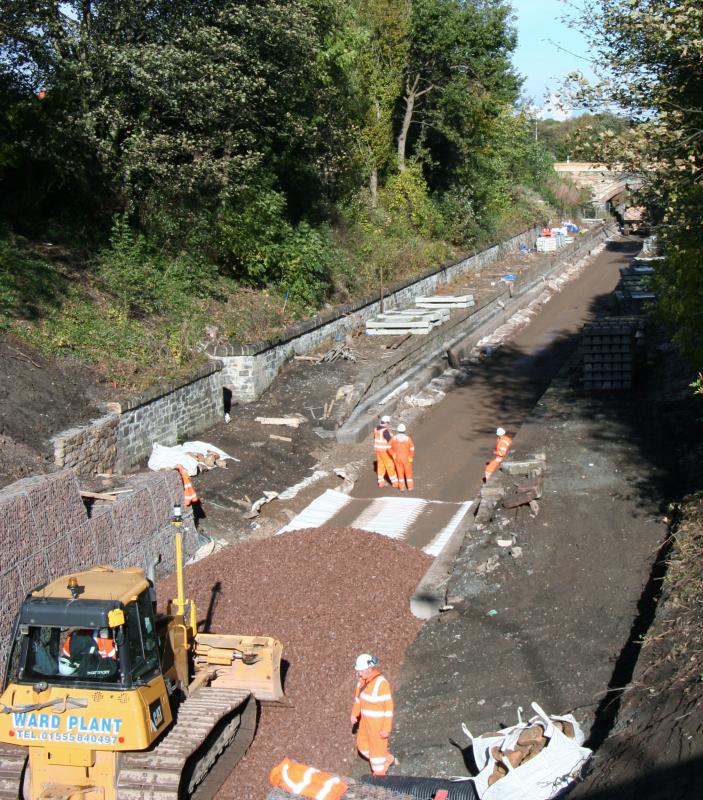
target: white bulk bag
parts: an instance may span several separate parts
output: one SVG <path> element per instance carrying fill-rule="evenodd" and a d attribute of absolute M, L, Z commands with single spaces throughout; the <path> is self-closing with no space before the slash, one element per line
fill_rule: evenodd
<path fill-rule="evenodd" d="M 484 737 L 472 737 L 464 725 L 464 730 L 472 741 L 475 760 L 480 771 L 474 780 L 479 797 L 483 800 L 551 800 L 578 777 L 582 769 L 593 753 L 582 745 L 584 738 L 582 730 L 571 715 L 549 717 L 538 704 L 533 702 L 532 707 L 538 715 L 530 720 L 530 725 L 540 721 L 545 727 L 545 737 L 549 741 L 542 751 L 528 761 L 516 767 L 511 767 L 506 758 L 503 762 L 509 773 L 489 787 L 488 780 L 494 769 L 495 763 L 490 756 L 490 748 L 497 746 L 504 751 L 513 750 L 522 731 L 530 726 L 525 722 L 499 731 L 500 736 Z M 569 738 L 553 724 L 553 720 L 567 721 L 574 725 L 575 739 Z"/>

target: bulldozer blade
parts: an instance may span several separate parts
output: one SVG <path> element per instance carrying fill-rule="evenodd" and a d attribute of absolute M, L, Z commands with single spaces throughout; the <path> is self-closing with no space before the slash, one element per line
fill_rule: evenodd
<path fill-rule="evenodd" d="M 214 687 L 249 690 L 257 700 L 268 701 L 280 701 L 284 696 L 281 681 L 281 668 L 282 646 L 279 641 L 271 637 L 210 634 L 199 633 L 195 638 L 194 658 L 197 678 L 198 670 L 216 668 L 216 676 L 209 684 Z"/>

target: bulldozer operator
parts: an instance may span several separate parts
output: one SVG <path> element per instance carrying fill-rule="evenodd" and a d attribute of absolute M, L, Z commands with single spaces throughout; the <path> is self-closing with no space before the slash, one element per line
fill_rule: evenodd
<path fill-rule="evenodd" d="M 77 628 L 69 630 L 63 642 L 58 663 L 58 673 L 65 677 L 73 676 L 79 678 L 90 680 L 109 680 L 118 674 L 117 645 L 107 628 L 95 630 Z"/>

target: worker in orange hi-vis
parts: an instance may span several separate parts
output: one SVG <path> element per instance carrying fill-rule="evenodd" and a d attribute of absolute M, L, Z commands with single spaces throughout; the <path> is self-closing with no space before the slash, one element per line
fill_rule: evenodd
<path fill-rule="evenodd" d="M 393 702 L 389 683 L 379 670 L 377 657 L 364 653 L 357 657 L 355 667 L 358 679 L 351 716 L 352 727 L 358 723 L 357 738 L 356 742 L 359 753 L 369 761 L 372 773 L 375 777 L 385 775 L 390 766 L 398 763 L 388 749 L 388 740 L 391 732 L 393 720 Z"/>
<path fill-rule="evenodd" d="M 376 460 L 376 467 L 378 486 L 383 488 L 386 484 L 386 474 L 392 485 L 397 488 L 398 482 L 394 462 L 390 452 L 392 434 L 390 430 L 391 417 L 385 415 L 380 418 L 379 424 L 374 428 L 374 452 Z"/>
<path fill-rule="evenodd" d="M 188 472 L 182 465 L 178 464 L 175 468 L 179 471 L 183 483 L 184 491 L 184 505 L 188 506 L 199 502 L 199 498 L 191 481 Z"/>
<path fill-rule="evenodd" d="M 405 491 L 407 483 L 407 489 L 411 491 L 415 488 L 413 469 L 413 462 L 415 454 L 415 447 L 412 439 L 406 432 L 406 427 L 402 422 L 397 426 L 397 431 L 391 440 L 391 454 L 393 458 L 397 474 L 398 482 L 398 487 L 400 491 Z"/>
<path fill-rule="evenodd" d="M 269 775 L 269 780 L 272 786 L 280 788 L 291 793 L 316 800 L 340 800 L 349 787 L 337 776 L 300 763 L 289 758 L 285 758 L 272 769 Z"/>
<path fill-rule="evenodd" d="M 506 432 L 504 428 L 498 427 L 496 430 L 496 444 L 494 450 L 494 457 L 486 466 L 484 477 L 484 482 L 488 480 L 492 474 L 496 471 L 509 451 L 513 441 L 511 437 Z"/>

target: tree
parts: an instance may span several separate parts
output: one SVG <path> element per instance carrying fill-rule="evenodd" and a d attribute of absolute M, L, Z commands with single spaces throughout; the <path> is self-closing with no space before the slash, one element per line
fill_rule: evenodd
<path fill-rule="evenodd" d="M 438 187 L 452 183 L 447 178 L 471 150 L 489 136 L 492 119 L 517 99 L 519 80 L 512 70 L 509 57 L 515 46 L 515 35 L 509 24 L 509 7 L 499 0 L 413 0 L 409 57 L 405 75 L 402 115 L 397 141 L 398 167 L 403 170 L 409 143 L 425 145 L 428 149 L 426 161 L 432 184 Z"/>
<path fill-rule="evenodd" d="M 608 71 L 595 86 L 589 86 L 581 76 L 575 75 L 576 97 L 586 106 L 595 108 L 607 105 L 624 110 L 636 123 L 622 137 L 603 136 L 600 140 L 604 159 L 624 164 L 628 170 L 641 171 L 647 182 L 646 200 L 663 225 L 660 230 L 667 257 L 666 266 L 657 273 L 659 307 L 678 330 L 677 338 L 699 366 L 703 361 L 703 317 L 700 306 L 702 285 L 700 265 L 703 243 L 700 221 L 703 216 L 703 68 L 703 8 L 697 0 L 631 0 L 626 4 L 612 0 L 595 0 L 587 4 L 584 18 L 577 23 L 590 32 L 595 64 L 608 64 Z"/>
<path fill-rule="evenodd" d="M 390 162 L 393 133 L 393 114 L 398 95 L 401 90 L 403 74 L 407 59 L 410 12 L 410 0 L 358 0 L 358 18 L 364 32 L 359 62 L 360 81 L 366 92 L 366 112 L 362 121 L 358 138 L 369 177 L 369 188 L 372 208 L 376 208 L 378 203 L 378 173 Z"/>
<path fill-rule="evenodd" d="M 39 88 L 46 92 L 41 119 L 32 136 L 33 157 L 47 160 L 64 185 L 78 185 L 83 194 L 100 196 L 105 213 L 126 210 L 165 241 L 181 240 L 209 227 L 208 217 L 254 184 L 262 172 L 275 175 L 290 191 L 298 190 L 294 208 L 318 195 L 317 189 L 343 167 L 348 114 L 345 108 L 344 74 L 327 54 L 327 38 L 337 25 L 335 0 L 270 0 L 243 4 L 234 0 L 216 4 L 201 0 L 51 0 L 5 0 L 0 42 L 5 58 L 0 68 L 32 103 Z"/>

